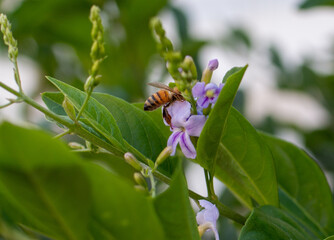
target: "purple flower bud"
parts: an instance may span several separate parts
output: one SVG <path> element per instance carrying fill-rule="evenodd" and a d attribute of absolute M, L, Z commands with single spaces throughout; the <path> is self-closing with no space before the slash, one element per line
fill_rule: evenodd
<path fill-rule="evenodd" d="M 208 64 L 208 69 L 210 69 L 212 71 L 216 70 L 218 67 L 219 63 L 217 59 L 212 59 L 214 60 L 210 60 Z"/>

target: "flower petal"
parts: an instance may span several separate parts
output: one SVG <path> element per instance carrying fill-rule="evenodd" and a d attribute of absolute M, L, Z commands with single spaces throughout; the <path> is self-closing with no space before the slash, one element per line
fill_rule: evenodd
<path fill-rule="evenodd" d="M 183 127 L 185 123 L 189 117 L 191 113 L 191 106 L 189 102 L 185 101 L 176 101 L 170 105 L 167 109 L 168 112 L 171 118 L 171 123 L 173 128 Z"/>
<path fill-rule="evenodd" d="M 205 84 L 204 82 L 197 82 L 193 88 L 192 89 L 192 93 L 195 98 L 197 98 L 205 95 L 205 90 L 204 92 Z"/>
<path fill-rule="evenodd" d="M 206 117 L 203 115 L 192 115 L 188 120 L 185 125 L 185 128 L 188 135 L 193 136 L 199 137 L 202 130 L 206 121 Z"/>
<path fill-rule="evenodd" d="M 209 98 L 206 96 L 202 97 L 199 97 L 197 101 L 198 106 L 204 109 L 205 107 L 206 109 L 209 105 Z"/>
<path fill-rule="evenodd" d="M 190 139 L 190 137 L 185 131 L 181 136 L 179 142 L 181 149 L 183 153 L 187 158 L 194 159 L 196 158 L 196 150 L 193 145 Z"/>
<path fill-rule="evenodd" d="M 217 85 L 213 83 L 209 83 L 205 86 L 204 90 L 206 93 L 206 91 L 214 89 L 214 90 L 218 89 Z"/>
<path fill-rule="evenodd" d="M 167 143 L 167 146 L 172 146 L 173 151 L 171 155 L 172 156 L 176 155 L 175 154 L 176 148 L 179 141 L 182 133 L 184 133 L 180 130 L 176 130 L 178 131 L 174 131 L 170 136 Z"/>
<path fill-rule="evenodd" d="M 221 83 L 220 82 L 219 87 L 220 92 L 223 87 L 224 87 L 225 83 Z"/>

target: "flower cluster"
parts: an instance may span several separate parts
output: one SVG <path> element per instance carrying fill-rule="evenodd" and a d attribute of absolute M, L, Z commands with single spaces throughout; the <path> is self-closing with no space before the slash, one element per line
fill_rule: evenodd
<path fill-rule="evenodd" d="M 198 115 L 192 115 L 191 103 L 185 101 L 176 101 L 167 107 L 167 111 L 171 120 L 170 119 L 170 124 L 164 123 L 170 126 L 172 133 L 168 140 L 167 145 L 172 147 L 173 151 L 171 155 L 173 156 L 175 153 L 178 143 L 184 155 L 188 158 L 195 159 L 196 157 L 196 150 L 192 142 L 191 137 L 199 137 L 206 120 L 206 116 L 202 114 Z M 223 87 L 223 84 L 217 85 L 213 83 L 206 83 L 211 79 L 212 73 L 218 66 L 218 61 L 215 59 L 210 61 L 206 69 L 203 74 L 202 81 L 195 84 L 192 89 L 192 95 L 196 102 L 196 112 L 201 113 L 207 108 L 213 105 L 216 101 L 220 92 Z"/>

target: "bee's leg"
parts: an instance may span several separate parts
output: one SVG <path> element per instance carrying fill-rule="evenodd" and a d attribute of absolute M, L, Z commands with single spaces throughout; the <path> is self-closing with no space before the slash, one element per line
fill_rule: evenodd
<path fill-rule="evenodd" d="M 169 107 L 169 102 L 167 105 L 163 107 L 163 117 L 166 123 L 171 127 L 172 127 L 171 124 L 171 117 L 168 112 L 167 109 L 168 105 Z"/>

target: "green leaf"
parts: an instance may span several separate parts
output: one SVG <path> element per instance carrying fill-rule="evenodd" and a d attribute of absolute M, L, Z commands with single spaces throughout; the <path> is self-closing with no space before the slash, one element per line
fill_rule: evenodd
<path fill-rule="evenodd" d="M 135 191 L 131 185 L 105 168 L 92 163 L 83 161 L 75 154 L 71 153 L 63 143 L 38 130 L 30 130 L 17 127 L 5 122 L 0 128 L 0 209 L 15 223 L 26 226 L 49 237 L 59 239 L 165 239 L 163 229 L 155 212 L 152 201 L 145 196 Z"/>
<path fill-rule="evenodd" d="M 180 163 L 174 174 L 169 188 L 166 191 L 159 195 L 154 199 L 154 203 L 156 211 L 164 228 L 167 239 L 173 240 L 176 239 L 190 239 L 188 240 L 196 239 L 200 239 L 198 231 L 194 213 L 189 200 L 187 184 L 184 176 L 182 170 L 181 164 Z"/>
<path fill-rule="evenodd" d="M 220 142 L 216 159 L 216 171 L 215 176 L 225 184 L 237 197 L 243 203 L 251 209 L 254 201 L 261 205 L 270 204 L 276 206 L 278 205 L 278 197 L 276 177 L 273 160 L 270 152 L 266 144 L 247 120 L 236 110 L 232 108 L 227 121 L 223 137 Z"/>
<path fill-rule="evenodd" d="M 160 108 L 157 109 L 153 111 L 144 111 L 145 114 L 150 117 L 160 131 L 163 135 L 165 139 L 168 139 L 172 132 L 171 132 L 169 127 L 165 125 L 163 121 L 162 112 Z M 133 103 L 132 105 L 142 110 L 144 109 L 144 103 Z"/>
<path fill-rule="evenodd" d="M 325 239 L 323 240 L 334 240 L 334 235 L 329 237 L 328 237 Z"/>
<path fill-rule="evenodd" d="M 93 164 L 87 164 L 85 168 L 92 187 L 93 209 L 90 230 L 96 234 L 93 239 L 110 239 L 110 235 L 115 239 L 131 239 L 135 240 L 140 239 L 148 239 L 152 240 L 161 239 L 165 239 L 165 235 L 163 229 L 154 209 L 153 203 L 144 195 L 135 191 L 134 188 L 122 180 L 101 167 Z"/>
<path fill-rule="evenodd" d="M 314 7 L 325 6 L 329 6 L 333 7 L 334 5 L 334 0 L 307 0 L 302 3 L 301 2 L 300 8 L 302 9 L 306 9 Z"/>
<path fill-rule="evenodd" d="M 100 152 L 99 153 L 89 152 L 79 152 L 80 156 L 85 160 L 101 165 L 113 173 L 114 175 L 123 177 L 125 179 L 133 184 L 135 183 L 134 178 L 133 180 L 133 175 L 135 171 L 133 167 L 132 167 L 127 163 L 126 163 L 124 159 L 116 156 L 112 154 Z"/>
<path fill-rule="evenodd" d="M 51 137 L 39 131 L 22 129 L 9 124 L 5 123 L 0 126 L 0 193 L 2 197 L 0 200 L 2 206 L 4 197 L 13 208 L 2 209 L 12 218 L 31 228 L 44 233 L 49 236 L 59 239 L 88 239 L 88 234 L 87 229 L 89 222 L 89 215 L 91 208 L 91 197 L 90 190 L 83 187 L 89 185 L 88 179 L 82 169 L 78 164 L 79 159 L 68 151 L 65 146 L 60 141 L 52 140 Z"/>
<path fill-rule="evenodd" d="M 229 76 L 227 80 L 225 85 L 221 91 L 216 103 L 209 116 L 198 140 L 197 149 L 197 160 L 201 166 L 213 173 L 216 159 L 218 151 L 220 141 L 222 137 L 223 133 L 232 104 L 243 76 L 247 68 L 247 64 L 245 67 L 239 69 L 239 71 Z"/>
<path fill-rule="evenodd" d="M 303 213 L 311 219 L 313 223 L 319 224 L 330 234 L 334 234 L 334 211 L 332 194 L 324 174 L 316 162 L 302 150 L 292 144 L 265 134 L 262 135 L 268 144 L 272 152 L 276 168 L 276 171 L 278 182 L 281 187 L 300 207 Z M 284 205 L 289 211 L 294 212 L 295 207 L 289 208 L 288 206 Z"/>
<path fill-rule="evenodd" d="M 310 237 L 301 225 L 300 225 L 292 218 L 286 213 L 282 210 L 271 206 L 263 206 L 260 208 L 255 208 L 250 215 L 241 231 L 239 238 L 239 240 L 269 240 L 267 239 L 274 240 L 314 240 L 315 238 Z"/>
<path fill-rule="evenodd" d="M 48 108 L 53 112 L 61 117 L 65 120 L 72 124 L 74 123 L 67 115 L 65 111 L 62 106 L 62 103 L 64 99 L 64 95 L 62 93 L 58 92 L 45 92 L 40 95 L 42 95 L 42 99 Z M 81 118 L 79 121 L 80 125 L 89 132 L 103 140 L 109 143 L 108 139 L 101 134 L 98 130 L 93 127 L 87 119 L 85 119 Z M 65 126 L 63 126 L 56 122 L 52 119 L 47 117 L 47 120 L 54 122 L 63 128 Z"/>
<path fill-rule="evenodd" d="M 233 67 L 233 68 L 226 72 L 226 73 L 223 78 L 222 83 L 226 83 L 226 82 L 229 77 L 235 73 L 239 72 L 239 71 L 243 69 L 240 67 Z"/>
<path fill-rule="evenodd" d="M 286 192 L 283 189 L 279 188 L 279 193 L 280 207 L 304 225 L 307 229 L 309 233 L 318 238 L 324 238 L 327 234 L 325 231 L 314 218 L 308 214 L 306 210 L 292 197 Z"/>
<path fill-rule="evenodd" d="M 156 158 L 166 145 L 167 140 L 161 133 L 154 122 L 142 111 L 123 100 L 114 96 L 101 93 L 93 93 L 92 95 L 95 99 L 106 107 L 115 119 L 124 139 L 132 146 L 138 150 L 144 155 L 148 158 L 152 159 L 156 159 Z"/>
<path fill-rule="evenodd" d="M 90 98 L 82 114 L 89 122 L 96 129 L 116 147 L 121 150 L 124 149 L 124 145 L 122 136 L 112 115 L 105 107 L 96 100 L 94 98 Z M 74 106 L 78 110 L 80 109 L 85 99 L 86 94 L 78 89 L 60 81 L 51 77 L 46 78 L 57 87 L 68 99 Z"/>

